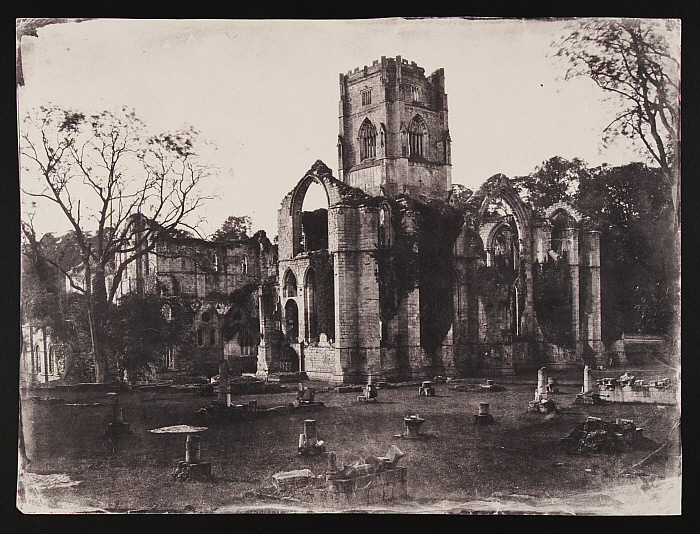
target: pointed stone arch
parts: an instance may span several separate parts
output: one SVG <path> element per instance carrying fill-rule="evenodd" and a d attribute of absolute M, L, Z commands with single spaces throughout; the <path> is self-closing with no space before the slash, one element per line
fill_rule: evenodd
<path fill-rule="evenodd" d="M 360 161 L 370 158 L 376 157 L 377 139 L 377 131 L 374 125 L 369 118 L 365 118 L 358 131 L 358 136 Z"/>
<path fill-rule="evenodd" d="M 302 236 L 302 210 L 305 196 L 311 184 L 314 183 L 320 184 L 324 189 L 329 208 L 339 203 L 342 199 L 341 187 L 342 183 L 333 178 L 331 171 L 322 161 L 318 160 L 299 182 L 284 202 L 289 202 L 287 214 L 292 218 L 291 224 L 292 228 L 292 258 L 303 251 Z"/>
<path fill-rule="evenodd" d="M 297 288 L 298 286 L 296 277 L 292 269 L 287 269 L 284 275 L 283 280 L 283 298 L 297 297 Z"/>
<path fill-rule="evenodd" d="M 427 126 L 423 118 L 417 113 L 412 119 L 408 127 L 408 153 L 409 157 L 427 158 L 428 154 L 429 140 L 429 134 Z"/>
<path fill-rule="evenodd" d="M 486 209 L 490 204 L 500 198 L 512 209 L 515 218 L 515 222 L 519 237 L 524 250 L 529 254 L 530 248 L 530 241 L 529 236 L 531 225 L 531 217 L 529 208 L 526 206 L 512 186 L 509 179 L 505 175 L 500 175 L 481 205 L 477 217 L 477 227 L 481 225 L 483 220 Z"/>
<path fill-rule="evenodd" d="M 571 205 L 564 202 L 560 202 L 553 204 L 546 209 L 544 213 L 545 217 L 551 221 L 559 215 L 564 214 L 569 218 L 575 221 L 577 226 L 583 222 L 584 218 L 582 213 Z"/>
<path fill-rule="evenodd" d="M 509 206 L 513 213 L 514 223 L 517 231 L 519 244 L 519 260 L 521 269 L 524 274 L 523 286 L 517 288 L 517 294 L 524 292 L 524 299 L 522 315 L 518 309 L 519 321 L 519 334 L 524 335 L 534 335 L 535 327 L 535 321 L 533 303 L 532 252 L 532 242 L 531 225 L 532 217 L 530 209 L 526 206 L 512 186 L 509 179 L 503 175 L 497 175 L 481 205 L 476 220 L 476 227 L 480 228 L 487 223 L 485 219 L 485 213 L 488 206 L 500 198 Z M 488 235 L 497 235 L 499 225 L 497 223 Z"/>
<path fill-rule="evenodd" d="M 317 309 L 316 302 L 317 298 L 316 291 L 316 274 L 314 268 L 309 265 L 304 275 L 304 311 L 305 337 L 307 341 L 315 341 L 318 337 L 318 330 Z"/>

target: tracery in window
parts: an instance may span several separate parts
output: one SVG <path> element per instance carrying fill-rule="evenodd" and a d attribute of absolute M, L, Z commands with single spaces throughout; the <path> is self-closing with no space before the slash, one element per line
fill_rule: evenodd
<path fill-rule="evenodd" d="M 361 91 L 361 94 L 362 106 L 369 105 L 371 104 L 371 89 L 366 89 Z"/>
<path fill-rule="evenodd" d="M 361 126 L 359 134 L 360 148 L 360 156 L 361 160 L 374 157 L 376 156 L 376 129 L 369 119 L 365 119 Z"/>
<path fill-rule="evenodd" d="M 425 157 L 425 146 L 427 143 L 427 128 L 424 122 L 420 116 L 416 115 L 409 125 L 408 134 L 409 156 L 414 157 Z"/>
<path fill-rule="evenodd" d="M 412 86 L 411 88 L 411 92 L 413 101 L 420 101 L 420 97 L 421 93 L 420 91 L 420 87 L 416 86 Z"/>

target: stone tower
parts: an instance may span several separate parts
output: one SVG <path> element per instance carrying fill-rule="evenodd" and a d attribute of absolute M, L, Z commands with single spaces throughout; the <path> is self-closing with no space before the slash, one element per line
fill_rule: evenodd
<path fill-rule="evenodd" d="M 404 194 L 417 198 L 423 196 L 428 198 L 446 200 L 451 189 L 451 162 L 447 99 L 444 88 L 444 69 L 438 69 L 426 78 L 424 69 L 398 56 L 394 59 L 383 57 L 369 66 L 340 75 L 338 166 L 340 180 L 373 196 L 386 196 L 392 198 Z"/>

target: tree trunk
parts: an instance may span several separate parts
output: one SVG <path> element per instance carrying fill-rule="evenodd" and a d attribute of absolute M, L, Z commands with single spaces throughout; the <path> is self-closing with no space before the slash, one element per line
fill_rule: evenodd
<path fill-rule="evenodd" d="M 94 301 L 92 291 L 92 278 L 89 259 L 84 259 L 83 264 L 85 268 L 85 296 L 87 304 L 88 314 L 88 320 L 90 329 L 91 343 L 94 362 L 95 378 L 95 383 L 105 383 L 106 365 L 105 357 L 99 342 L 97 333 L 98 327 L 95 315 Z"/>

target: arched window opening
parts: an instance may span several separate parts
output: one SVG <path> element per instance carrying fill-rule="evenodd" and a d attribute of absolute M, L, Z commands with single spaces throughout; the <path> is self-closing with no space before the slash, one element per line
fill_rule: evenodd
<path fill-rule="evenodd" d="M 318 325 L 316 307 L 316 290 L 315 273 L 313 269 L 309 269 L 306 276 L 305 289 L 305 307 L 304 311 L 305 317 L 305 337 L 307 341 L 316 341 L 318 338 Z"/>
<path fill-rule="evenodd" d="M 421 99 L 421 94 L 420 87 L 416 86 L 411 86 L 411 90 L 412 100 L 415 102 L 419 102 Z"/>
<path fill-rule="evenodd" d="M 297 283 L 296 278 L 292 271 L 288 270 L 284 278 L 284 298 L 297 297 Z"/>
<path fill-rule="evenodd" d="M 285 318 L 286 338 L 289 342 L 298 343 L 298 308 L 296 302 L 293 300 L 288 300 L 285 306 Z"/>
<path fill-rule="evenodd" d="M 392 242 L 391 221 L 391 214 L 388 206 L 385 205 L 380 208 L 379 215 L 378 240 L 379 247 L 390 247 Z"/>
<path fill-rule="evenodd" d="M 280 359 L 280 372 L 299 372 L 299 357 L 295 350 L 291 347 L 287 347 L 287 349 L 282 352 Z"/>
<path fill-rule="evenodd" d="M 211 347 L 216 345 L 216 330 L 215 328 L 211 328 L 209 333 L 210 335 L 209 343 Z"/>
<path fill-rule="evenodd" d="M 247 329 L 242 329 L 239 335 L 239 345 L 241 349 L 241 355 L 246 356 L 257 355 L 257 351 L 258 347 L 254 335 L 251 331 Z"/>
<path fill-rule="evenodd" d="M 172 348 L 167 348 L 164 355 L 164 367 L 167 369 L 173 369 L 174 367 L 174 361 Z"/>
<path fill-rule="evenodd" d="M 517 233 L 513 228 L 508 225 L 503 225 L 496 233 L 493 240 L 493 245 L 494 263 L 496 266 L 508 269 L 517 269 L 518 244 Z"/>
<path fill-rule="evenodd" d="M 42 360 L 40 356 L 41 353 L 39 344 L 36 344 L 35 347 L 34 352 L 36 363 L 36 369 L 40 374 L 42 367 L 41 360 Z"/>
<path fill-rule="evenodd" d="M 360 148 L 360 159 L 363 160 L 368 158 L 372 158 L 376 156 L 376 130 L 373 124 L 367 119 L 365 119 L 361 126 L 359 134 Z"/>
<path fill-rule="evenodd" d="M 552 219 L 551 250 L 559 257 L 564 257 L 567 248 L 565 245 L 567 238 L 567 229 L 570 228 L 575 227 L 576 223 L 575 220 L 563 211 L 561 211 Z"/>
<path fill-rule="evenodd" d="M 302 246 L 300 252 L 309 252 L 328 249 L 328 207 L 329 203 L 325 188 L 319 183 L 314 181 L 309 184 L 302 203 L 301 222 Z"/>
<path fill-rule="evenodd" d="M 197 331 L 197 342 L 198 346 L 202 346 L 203 344 L 203 332 L 202 328 L 198 328 Z"/>
<path fill-rule="evenodd" d="M 371 96 L 371 88 L 360 91 L 361 92 L 361 96 L 362 106 L 371 105 L 372 101 Z"/>
<path fill-rule="evenodd" d="M 213 269 L 215 272 L 218 272 L 219 268 L 218 257 L 217 253 L 213 253 L 213 259 L 212 263 Z"/>
<path fill-rule="evenodd" d="M 49 374 L 54 374 L 55 370 L 55 354 L 54 347 L 50 345 L 49 351 L 48 362 Z"/>
<path fill-rule="evenodd" d="M 247 274 L 248 272 L 248 265 L 247 256 L 243 256 L 241 266 L 242 273 Z"/>
<path fill-rule="evenodd" d="M 411 122 L 408 129 L 409 151 L 409 157 L 426 157 L 427 133 L 427 128 L 423 120 L 417 115 Z"/>

